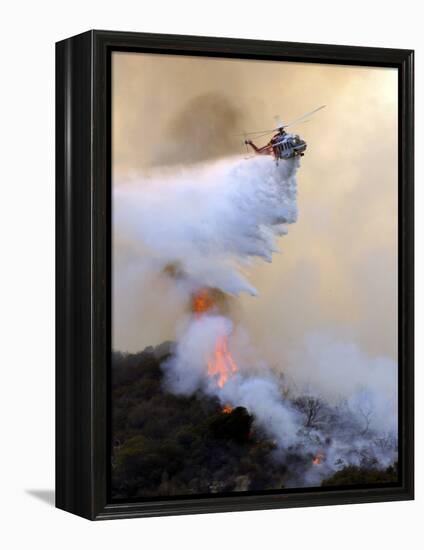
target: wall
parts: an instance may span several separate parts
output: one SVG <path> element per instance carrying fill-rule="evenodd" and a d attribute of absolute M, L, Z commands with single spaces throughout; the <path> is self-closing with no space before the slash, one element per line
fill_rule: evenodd
<path fill-rule="evenodd" d="M 413 502 L 308 509 L 144 520 L 134 520 L 92 524 L 58 511 L 47 505 L 54 480 L 54 188 L 54 42 L 90 28 L 142 31 L 391 47 L 415 48 L 418 54 L 416 97 L 423 97 L 423 38 L 418 2 L 406 0 L 402 3 L 357 0 L 350 2 L 304 0 L 300 3 L 274 2 L 270 4 L 242 1 L 205 3 L 192 1 L 133 2 L 126 0 L 115 3 L 97 0 L 65 2 L 42 0 L 38 2 L 17 2 L 2 7 L 0 117 L 3 174 L 1 185 L 3 193 L 0 208 L 2 266 L 0 292 L 2 331 L 1 430 L 2 450 L 0 457 L 2 478 L 0 505 L 3 519 L 2 538 L 9 540 L 4 547 L 69 548 L 76 547 L 120 548 L 139 546 L 147 548 L 255 548 L 278 547 L 342 549 L 383 547 L 388 550 L 402 545 L 415 548 L 414 539 L 422 538 L 423 472 L 417 470 L 417 500 Z M 417 465 L 423 464 L 423 399 L 417 402 Z M 417 153 L 417 213 L 423 204 L 423 162 Z M 423 338 L 417 345 L 417 388 L 423 388 Z M 423 328 L 423 286 L 417 288 L 417 336 Z M 422 280 L 424 273 L 423 256 L 421 252 L 417 257 L 417 281 Z M 417 152 L 422 151 L 424 145 L 422 127 L 417 123 Z M 423 239 L 424 221 L 423 217 L 417 221 L 417 241 Z M 422 99 L 417 106 L 417 122 L 423 119 Z"/>

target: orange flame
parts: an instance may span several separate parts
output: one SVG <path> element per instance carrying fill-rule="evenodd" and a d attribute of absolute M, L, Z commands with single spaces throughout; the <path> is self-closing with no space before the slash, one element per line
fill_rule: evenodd
<path fill-rule="evenodd" d="M 207 361 L 208 375 L 216 380 L 217 385 L 222 388 L 228 380 L 230 376 L 237 372 L 238 368 L 228 348 L 228 343 L 227 336 L 223 335 L 218 337 L 212 357 Z M 216 306 L 214 298 L 214 292 L 206 288 L 197 291 L 192 297 L 191 308 L 195 316 L 199 317 L 209 311 Z"/>
<path fill-rule="evenodd" d="M 211 293 L 206 289 L 201 289 L 193 295 L 191 307 L 196 316 L 199 316 L 210 310 L 214 306 L 214 302 Z"/>
<path fill-rule="evenodd" d="M 324 459 L 325 457 L 323 453 L 320 452 L 313 458 L 312 463 L 314 465 L 320 465 Z"/>
<path fill-rule="evenodd" d="M 208 362 L 208 375 L 216 379 L 217 384 L 221 389 L 228 380 L 230 376 L 237 372 L 238 368 L 228 349 L 227 336 L 220 336 L 217 340 L 212 358 Z"/>
<path fill-rule="evenodd" d="M 222 409 L 222 413 L 226 414 L 230 414 L 233 410 L 233 409 L 234 408 L 229 405 L 225 405 Z"/>

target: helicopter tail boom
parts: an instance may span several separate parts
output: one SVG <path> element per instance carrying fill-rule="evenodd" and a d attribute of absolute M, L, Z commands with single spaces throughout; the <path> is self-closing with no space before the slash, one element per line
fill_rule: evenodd
<path fill-rule="evenodd" d="M 257 154 L 270 154 L 270 148 L 269 146 L 265 146 L 260 148 L 255 145 L 251 140 L 245 140 L 245 144 L 250 146 L 255 152 Z"/>

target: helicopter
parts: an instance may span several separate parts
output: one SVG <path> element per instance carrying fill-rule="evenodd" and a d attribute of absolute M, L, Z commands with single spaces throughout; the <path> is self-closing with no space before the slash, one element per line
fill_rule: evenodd
<path fill-rule="evenodd" d="M 275 128 L 268 130 L 249 132 L 242 134 L 245 138 L 244 142 L 246 146 L 250 146 L 257 155 L 273 155 L 278 165 L 278 161 L 303 156 L 307 146 L 306 142 L 298 136 L 300 135 L 288 133 L 285 129 L 298 123 L 306 121 L 307 118 L 327 106 L 323 105 L 286 124 L 281 123 Z M 268 143 L 261 147 L 256 146 L 251 139 L 245 139 L 250 135 L 259 138 L 275 132 L 276 132 L 272 137 Z"/>

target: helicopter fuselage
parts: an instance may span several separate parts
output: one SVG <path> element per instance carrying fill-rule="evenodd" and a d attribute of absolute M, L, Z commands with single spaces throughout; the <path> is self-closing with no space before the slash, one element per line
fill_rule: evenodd
<path fill-rule="evenodd" d="M 296 134 L 287 133 L 286 129 L 302 122 L 307 122 L 306 119 L 326 107 L 326 105 L 322 105 L 317 108 L 304 114 L 291 122 L 285 124 L 281 122 L 278 126 L 268 130 L 262 130 L 244 133 L 245 140 L 244 143 L 251 146 L 255 153 L 261 155 L 270 155 L 274 157 L 277 163 L 281 159 L 290 159 L 299 156 L 303 156 L 307 146 L 306 142 Z M 258 138 L 272 134 L 274 134 L 270 141 L 265 145 L 261 147 L 256 146 L 250 139 L 245 138 L 249 135 L 254 135 Z"/>
<path fill-rule="evenodd" d="M 246 140 L 245 143 L 251 146 L 255 153 L 261 155 L 272 155 L 277 161 L 280 159 L 290 159 L 299 156 L 303 156 L 307 146 L 306 142 L 297 135 L 286 133 L 277 133 L 264 147 L 258 147 L 250 140 Z"/>

